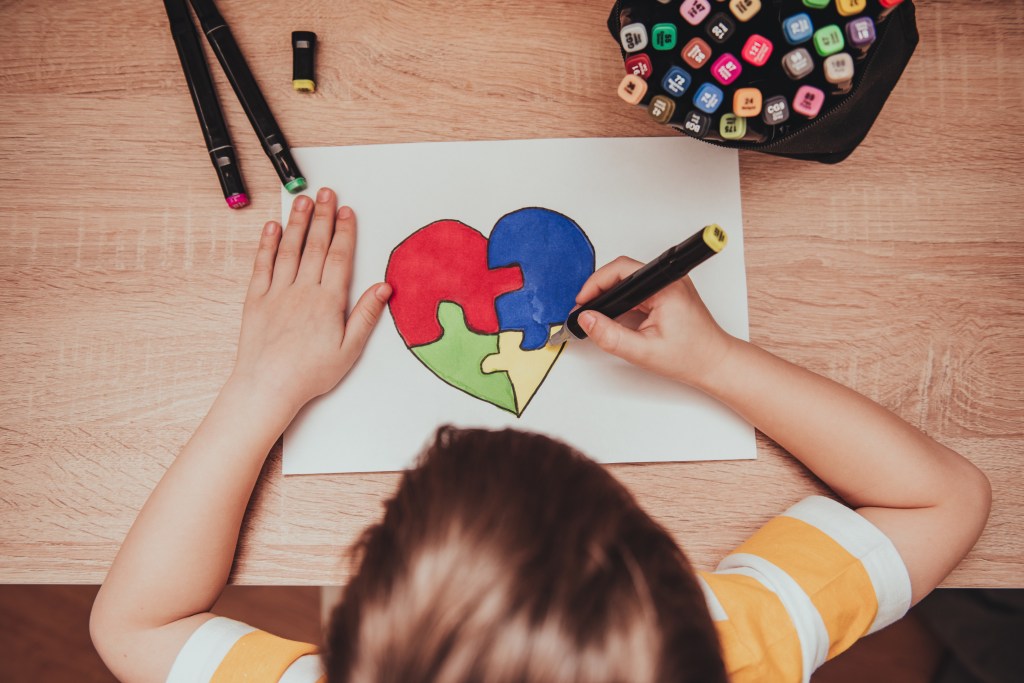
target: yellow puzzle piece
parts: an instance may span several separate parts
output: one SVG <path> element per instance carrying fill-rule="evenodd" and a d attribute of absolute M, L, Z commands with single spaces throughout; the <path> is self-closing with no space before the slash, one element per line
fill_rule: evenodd
<path fill-rule="evenodd" d="M 551 368 L 564 347 L 564 343 L 557 346 L 547 345 L 537 350 L 522 350 L 521 345 L 525 333 L 520 330 L 498 332 L 498 353 L 487 356 L 482 360 L 481 369 L 483 373 L 507 372 L 513 387 L 517 413 L 521 415 L 529 402 L 545 379 Z"/>

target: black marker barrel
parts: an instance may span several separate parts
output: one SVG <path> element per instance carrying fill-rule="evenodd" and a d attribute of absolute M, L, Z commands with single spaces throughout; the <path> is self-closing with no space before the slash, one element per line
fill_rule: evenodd
<path fill-rule="evenodd" d="M 307 185 L 292 156 L 285 139 L 274 117 L 229 28 L 212 0 L 190 0 L 204 32 L 248 118 L 286 189 L 293 194 L 305 189 Z"/>
<path fill-rule="evenodd" d="M 172 35 L 209 154 L 218 176 L 226 202 L 233 209 L 243 208 L 249 203 L 238 162 L 197 33 L 189 15 L 187 0 L 164 0 Z"/>
<path fill-rule="evenodd" d="M 669 249 L 606 292 L 571 313 L 564 325 L 572 335 L 580 339 L 588 337 L 578 322 L 579 314 L 587 310 L 595 310 L 613 319 L 629 311 L 669 285 L 685 277 L 692 269 L 723 249 L 727 241 L 727 235 L 719 225 L 711 224 L 681 243 Z"/>

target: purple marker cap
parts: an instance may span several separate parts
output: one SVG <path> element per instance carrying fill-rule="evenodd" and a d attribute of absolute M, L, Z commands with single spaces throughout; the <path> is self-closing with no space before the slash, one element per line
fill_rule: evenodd
<path fill-rule="evenodd" d="M 848 41 L 852 48 L 863 51 L 867 49 L 876 39 L 876 32 L 874 23 L 870 17 L 860 17 L 847 22 L 845 30 Z"/>

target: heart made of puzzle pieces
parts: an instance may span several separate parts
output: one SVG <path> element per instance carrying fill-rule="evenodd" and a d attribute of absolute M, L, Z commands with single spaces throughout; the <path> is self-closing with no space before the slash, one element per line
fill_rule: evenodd
<path fill-rule="evenodd" d="M 563 347 L 546 345 L 553 327 L 562 325 L 575 304 L 575 295 L 594 270 L 595 258 L 592 244 L 577 224 L 565 215 L 547 209 L 530 207 L 506 214 L 494 225 L 489 238 L 458 220 L 438 220 L 416 231 L 394 249 L 388 262 L 385 279 L 394 288 L 389 305 L 396 328 L 406 346 L 428 369 L 447 384 L 520 417 L 547 376 Z"/>

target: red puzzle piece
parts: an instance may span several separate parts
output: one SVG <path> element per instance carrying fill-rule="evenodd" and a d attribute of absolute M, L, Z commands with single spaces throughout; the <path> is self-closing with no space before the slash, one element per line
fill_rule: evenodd
<path fill-rule="evenodd" d="M 499 295 L 523 288 L 523 277 L 518 265 L 489 270 L 487 256 L 488 240 L 479 232 L 456 220 L 443 220 L 434 222 L 412 234 L 394 249 L 388 263 L 385 279 L 394 288 L 389 304 L 398 332 L 407 346 L 412 347 L 431 343 L 441 338 L 443 331 L 437 319 L 437 310 L 441 301 L 450 301 L 462 306 L 469 329 L 481 334 L 495 334 L 500 330 L 494 301 Z"/>

